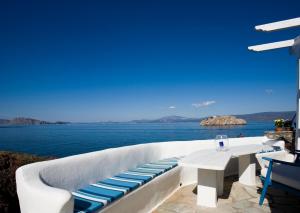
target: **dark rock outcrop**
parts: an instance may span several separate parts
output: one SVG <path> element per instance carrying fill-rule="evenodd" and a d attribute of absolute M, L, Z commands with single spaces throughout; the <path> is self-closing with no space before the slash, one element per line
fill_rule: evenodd
<path fill-rule="evenodd" d="M 0 151 L 0 213 L 8 213 L 12 212 L 15 213 L 20 212 L 18 199 L 16 189 L 15 171 L 19 167 L 31 163 L 50 159 L 54 158 L 40 157 L 36 156 L 27 154 L 22 154 L 10 152 Z"/>
<path fill-rule="evenodd" d="M 205 119 L 200 122 L 201 125 L 204 126 L 217 126 L 234 125 L 245 125 L 247 123 L 246 120 L 237 118 L 234 116 L 214 116 Z"/>
<path fill-rule="evenodd" d="M 68 124 L 69 122 L 58 121 L 56 122 L 50 122 L 36 119 L 30 118 L 18 117 L 10 120 L 6 119 L 0 119 L 0 125 L 35 125 L 52 124 Z"/>
<path fill-rule="evenodd" d="M 3 124 L 1 125 L 9 124 L 10 120 L 6 119 L 0 119 L 0 125 Z"/>
<path fill-rule="evenodd" d="M 19 118 L 15 118 L 9 121 L 11 122 L 8 123 L 15 125 L 21 125 L 19 124 L 26 125 L 36 125 L 45 124 L 49 124 L 49 122 L 39 120 L 30 118 L 17 117 Z"/>

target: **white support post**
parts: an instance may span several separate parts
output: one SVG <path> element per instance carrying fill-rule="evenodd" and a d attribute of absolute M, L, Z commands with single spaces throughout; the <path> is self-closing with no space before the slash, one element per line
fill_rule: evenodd
<path fill-rule="evenodd" d="M 224 183 L 224 170 L 220 170 L 222 171 L 217 171 L 217 185 L 218 183 L 217 188 L 217 195 L 219 196 L 223 195 Z"/>
<path fill-rule="evenodd" d="M 251 156 L 249 155 L 242 155 L 238 157 L 239 169 L 239 182 L 245 185 L 253 186 L 256 185 L 255 172 L 256 174 L 256 164 L 253 162 L 251 162 Z"/>
<path fill-rule="evenodd" d="M 296 56 L 297 58 L 297 83 L 296 81 L 297 86 L 296 95 L 297 93 L 296 108 L 296 122 L 295 143 L 295 147 L 293 147 L 297 150 L 300 150 L 300 95 L 300 36 L 299 36 L 294 39 L 287 40 L 283 41 L 264 44 L 260 45 L 250 46 L 247 48 L 250 50 L 259 52 L 260 51 L 272 50 L 275 49 L 289 47 L 290 51 L 290 53 Z M 256 30 L 265 31 L 269 31 L 280 30 L 289 28 L 294 27 L 299 27 L 300 25 L 300 17 L 297 17 L 297 18 L 281 21 L 271 23 L 262 25 L 259 25 L 255 27 Z"/>
<path fill-rule="evenodd" d="M 217 172 L 216 170 L 198 169 L 198 177 L 197 196 L 197 205 L 205 207 L 216 207 L 217 205 L 218 185 L 218 177 Z"/>

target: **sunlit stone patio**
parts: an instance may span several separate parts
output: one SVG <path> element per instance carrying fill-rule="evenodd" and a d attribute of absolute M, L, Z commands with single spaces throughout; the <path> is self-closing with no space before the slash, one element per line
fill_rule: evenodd
<path fill-rule="evenodd" d="M 251 212 L 255 213 L 264 212 L 270 212 L 274 213 L 279 212 L 300 212 L 300 198 L 288 193 L 286 193 L 280 190 L 269 188 L 267 198 L 265 201 L 263 206 L 261 208 L 258 204 L 260 193 L 262 187 L 258 176 L 257 179 L 257 187 L 251 187 L 240 184 L 236 176 L 232 176 L 225 178 L 224 183 L 224 192 L 223 196 L 218 199 L 218 204 L 217 208 L 204 208 L 196 206 L 196 184 L 189 185 L 182 188 L 176 192 L 153 212 L 156 213 L 172 213 L 213 212 L 227 213 L 232 212 Z"/>

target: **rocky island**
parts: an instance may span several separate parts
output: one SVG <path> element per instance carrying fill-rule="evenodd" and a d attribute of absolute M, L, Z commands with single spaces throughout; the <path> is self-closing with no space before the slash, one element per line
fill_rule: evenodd
<path fill-rule="evenodd" d="M 8 119 L 0 119 L 0 125 L 37 125 L 54 124 L 68 124 L 69 122 L 60 121 L 52 122 L 45 121 L 31 118 L 18 117 L 10 120 Z"/>
<path fill-rule="evenodd" d="M 234 116 L 213 116 L 202 120 L 200 123 L 200 125 L 205 126 L 217 126 L 234 125 L 243 125 L 247 124 L 246 120 L 238 118 Z"/>

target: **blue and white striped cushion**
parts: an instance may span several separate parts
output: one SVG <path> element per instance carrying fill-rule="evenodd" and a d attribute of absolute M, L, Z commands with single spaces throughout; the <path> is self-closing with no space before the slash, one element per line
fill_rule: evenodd
<path fill-rule="evenodd" d="M 126 171 L 128 172 L 123 172 L 123 174 L 133 175 L 146 176 L 153 178 L 158 175 L 155 175 L 157 174 L 151 173 L 140 172 L 134 171 L 136 172 L 130 171 Z"/>
<path fill-rule="evenodd" d="M 142 186 L 144 182 L 143 180 L 132 179 L 121 177 L 115 176 L 109 179 L 111 179 L 125 182 L 134 183 L 138 183 L 140 187 L 141 184 Z"/>
<path fill-rule="evenodd" d="M 83 192 L 79 190 L 76 191 L 71 193 L 74 195 L 74 196 L 89 200 L 91 200 L 102 203 L 104 206 L 108 204 L 108 203 L 112 201 L 110 198 L 94 194 Z"/>
<path fill-rule="evenodd" d="M 109 178 L 101 181 L 98 182 L 101 183 L 106 184 L 108 185 L 120 187 L 127 188 L 130 190 L 133 190 L 139 187 L 140 184 L 132 182 L 126 182 L 122 181 Z"/>
<path fill-rule="evenodd" d="M 162 169 L 157 169 L 145 168 L 141 168 L 137 167 L 139 168 L 128 170 L 131 172 L 140 172 L 145 174 L 149 173 L 150 174 L 155 174 L 156 176 L 161 174 L 165 171 Z"/>
<path fill-rule="evenodd" d="M 110 202 L 123 196 L 125 193 L 120 191 L 108 189 L 98 187 L 91 185 L 90 185 L 78 190 L 80 192 L 81 192 L 93 195 L 100 196 L 108 198 Z"/>
<path fill-rule="evenodd" d="M 119 174 L 113 177 L 102 180 L 98 182 L 85 187 L 76 191 L 72 193 L 75 201 L 74 212 L 79 213 L 92 213 L 98 211 L 102 208 L 115 200 L 120 198 L 124 195 L 144 184 L 150 181 L 154 178 L 173 168 L 177 166 L 177 162 L 182 157 L 176 157 L 172 158 L 164 159 L 158 161 L 140 165 L 138 167 Z"/>
<path fill-rule="evenodd" d="M 177 166 L 178 165 L 177 162 L 173 162 L 175 163 L 164 161 L 166 162 L 154 162 L 150 164 L 161 166 L 167 166 L 172 168 Z"/>
<path fill-rule="evenodd" d="M 100 183 L 94 183 L 96 184 L 92 184 L 90 185 L 102 188 L 114 190 L 123 192 L 125 194 L 129 192 L 130 190 L 130 188 L 120 187 L 106 184 Z"/>
<path fill-rule="evenodd" d="M 98 202 L 86 199 L 76 196 L 75 195 L 74 202 L 74 212 L 77 213 L 92 213 L 96 211 L 101 209 L 104 205 L 100 202 Z"/>
<path fill-rule="evenodd" d="M 153 178 L 149 176 L 146 176 L 134 175 L 122 173 L 115 176 L 116 177 L 125 178 L 131 180 L 139 180 L 144 181 L 141 183 L 145 183 L 151 180 Z"/>
<path fill-rule="evenodd" d="M 164 171 L 164 172 L 172 168 L 174 168 L 170 165 L 162 165 L 150 163 L 146 163 L 148 164 L 144 164 L 139 167 L 144 168 L 150 168 L 159 169 L 163 169 Z"/>

